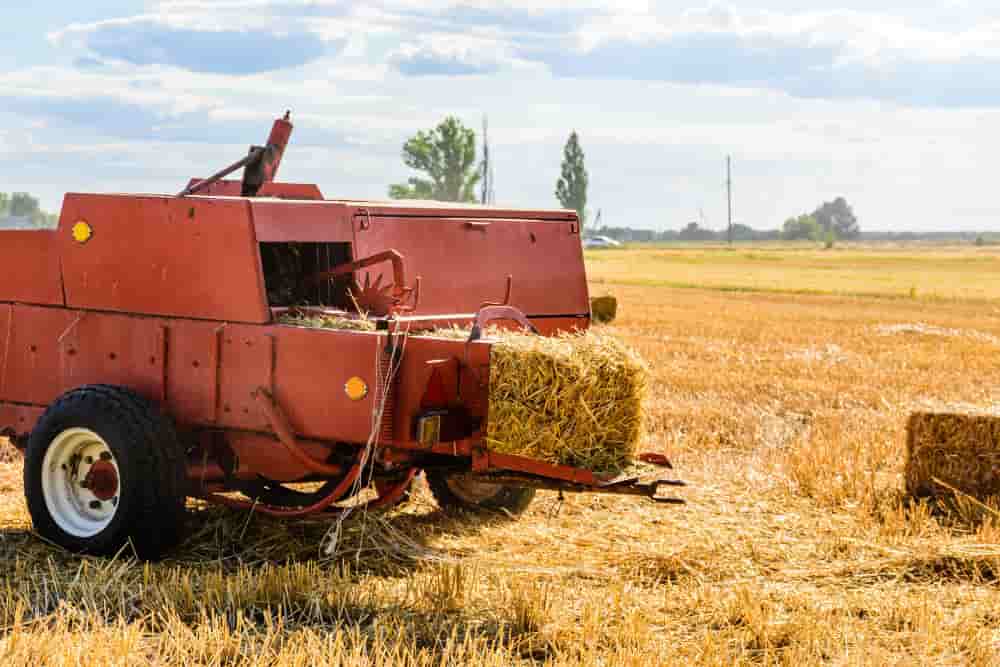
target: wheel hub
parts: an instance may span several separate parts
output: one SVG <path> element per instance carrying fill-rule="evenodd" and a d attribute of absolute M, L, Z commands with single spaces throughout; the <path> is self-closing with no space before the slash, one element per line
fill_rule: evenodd
<path fill-rule="evenodd" d="M 110 448 L 101 436 L 88 429 L 70 428 L 59 433 L 49 444 L 42 463 L 42 490 L 47 509 L 53 520 L 62 530 L 76 537 L 90 537 L 100 532 L 110 524 L 117 512 L 120 492 L 120 476 L 117 462 Z"/>
<path fill-rule="evenodd" d="M 119 487 L 117 469 L 110 461 L 102 459 L 95 462 L 91 467 L 83 481 L 82 486 L 93 494 L 99 501 L 108 501 L 117 496 Z"/>

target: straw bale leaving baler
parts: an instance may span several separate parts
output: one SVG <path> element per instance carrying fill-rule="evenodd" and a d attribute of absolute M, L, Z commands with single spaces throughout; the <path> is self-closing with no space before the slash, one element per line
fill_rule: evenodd
<path fill-rule="evenodd" d="M 643 406 L 647 369 L 637 354 L 610 336 L 588 333 L 584 335 L 565 335 L 549 338 L 516 334 L 504 335 L 492 349 L 490 382 L 490 416 L 486 437 L 487 446 L 493 451 L 606 473 L 618 473 L 633 464 L 642 430 Z"/>

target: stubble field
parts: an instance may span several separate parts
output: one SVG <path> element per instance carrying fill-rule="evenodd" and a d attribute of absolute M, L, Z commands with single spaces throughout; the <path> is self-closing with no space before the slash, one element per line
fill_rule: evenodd
<path fill-rule="evenodd" d="M 986 249 L 771 249 L 662 248 L 589 253 L 592 294 L 614 293 L 620 300 L 620 320 L 607 328 L 643 353 L 652 370 L 646 448 L 668 453 L 689 487 L 680 491 L 689 504 L 675 508 L 627 498 L 542 494 L 519 520 L 443 517 L 423 490 L 402 510 L 345 523 L 337 558 L 320 556 L 329 522 L 276 522 L 235 512 L 192 508 L 191 538 L 165 562 L 152 565 L 69 556 L 31 536 L 16 458 L 0 465 L 0 663 L 7 665 L 202 664 L 492 665 L 539 664 L 671 665 L 676 664 L 1000 664 L 1000 514 L 966 500 L 944 508 L 912 503 L 902 495 L 903 429 L 910 410 L 939 405 L 1000 403 L 1000 253 Z"/>

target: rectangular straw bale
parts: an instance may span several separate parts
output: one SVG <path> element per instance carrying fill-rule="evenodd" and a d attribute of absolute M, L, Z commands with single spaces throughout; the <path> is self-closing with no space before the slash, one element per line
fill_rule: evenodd
<path fill-rule="evenodd" d="M 941 413 L 919 412 L 911 415 L 907 429 L 907 458 L 905 472 L 906 485 L 909 493 L 917 497 L 953 495 L 949 487 L 979 499 L 1000 495 L 1000 413 L 984 411 L 975 413 Z M 947 486 L 934 482 L 935 478 L 944 482 Z"/>
<path fill-rule="evenodd" d="M 643 402 L 647 379 L 647 369 L 638 355 L 612 337 L 589 332 L 585 334 L 545 337 L 506 333 L 494 344 L 491 356 L 487 447 L 493 451 L 610 473 L 620 472 L 633 461 L 642 430 Z"/>

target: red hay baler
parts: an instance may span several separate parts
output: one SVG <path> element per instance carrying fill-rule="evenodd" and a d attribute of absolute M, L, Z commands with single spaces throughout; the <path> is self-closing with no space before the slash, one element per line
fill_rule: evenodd
<path fill-rule="evenodd" d="M 478 335 L 490 323 L 523 326 L 543 335 L 589 327 L 590 313 L 578 218 L 571 210 L 523 210 L 438 203 L 324 200 L 317 186 L 275 182 L 274 178 L 293 127 L 287 117 L 277 120 L 267 143 L 212 177 L 194 180 L 178 195 L 66 194 L 57 230 L 0 230 L 0 430 L 25 454 L 24 488 L 36 531 L 71 550 L 111 555 L 130 542 L 142 557 L 157 557 L 179 539 L 187 496 L 285 518 L 329 512 L 369 488 L 367 509 L 398 503 L 421 469 L 441 506 L 520 511 L 538 488 L 644 495 L 661 501 L 660 486 L 679 483 L 659 475 L 603 477 L 589 471 L 491 452 L 483 445 L 488 406 L 491 343 Z M 366 317 L 373 331 L 314 328 L 284 323 L 289 313 L 304 317 Z M 472 328 L 468 340 L 410 334 L 453 324 Z M 665 457 L 648 454 L 642 460 L 667 469 Z M 241 181 L 224 179 L 243 168 Z"/>

